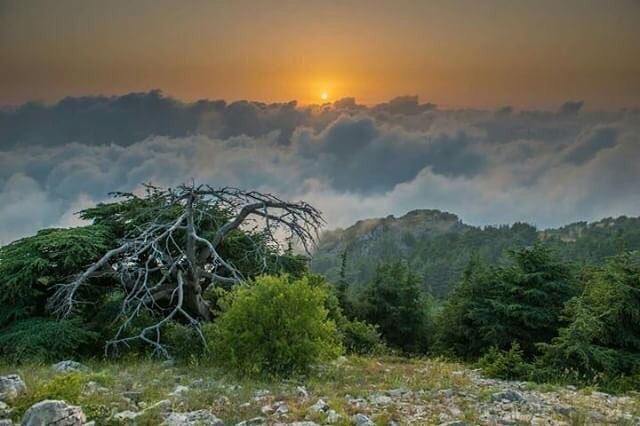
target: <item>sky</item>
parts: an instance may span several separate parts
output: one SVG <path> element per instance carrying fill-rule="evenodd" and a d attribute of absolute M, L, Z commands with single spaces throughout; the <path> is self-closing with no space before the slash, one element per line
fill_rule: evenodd
<path fill-rule="evenodd" d="M 82 225 L 75 212 L 107 199 L 110 191 L 140 191 L 142 183 L 170 186 L 188 181 L 272 192 L 290 200 L 307 200 L 322 210 L 330 228 L 349 226 L 358 219 L 402 214 L 421 207 L 453 212 L 468 224 L 489 225 L 525 221 L 542 228 L 621 215 L 640 216 L 640 31 L 640 2 L 636 1 L 378 1 L 142 1 L 67 1 L 45 2 L 0 0 L 0 245 L 33 233 L 42 228 Z"/>
<path fill-rule="evenodd" d="M 191 102 L 201 98 L 277 102 L 295 100 L 305 104 L 318 102 L 323 91 L 332 100 L 351 96 L 366 104 L 380 103 L 398 95 L 414 95 L 442 106 L 488 108 L 510 105 L 525 108 L 552 108 L 567 99 L 584 99 L 588 108 L 615 108 L 639 106 L 640 91 L 640 2 L 636 0 L 535 0 L 430 0 L 349 0 L 339 1 L 283 0 L 214 0 L 109 0 L 58 0 L 54 2 L 27 0 L 0 0 L 0 103 L 13 106 L 30 100 L 55 101 L 65 96 L 121 94 L 159 89 L 174 97 Z"/>

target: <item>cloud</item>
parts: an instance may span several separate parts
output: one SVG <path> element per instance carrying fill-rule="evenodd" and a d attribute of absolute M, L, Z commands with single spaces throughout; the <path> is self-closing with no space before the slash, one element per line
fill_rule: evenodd
<path fill-rule="evenodd" d="M 612 215 L 640 215 L 640 193 L 636 188 L 640 175 L 640 166 L 631 159 L 640 158 L 640 111 L 574 113 L 538 111 L 515 111 L 511 108 L 496 111 L 446 110 L 420 104 L 415 97 L 403 97 L 369 108 L 349 98 L 321 106 L 298 107 L 295 103 L 267 104 L 248 102 L 201 101 L 185 104 L 152 92 L 119 97 L 69 98 L 53 106 L 26 105 L 1 114 L 0 147 L 0 244 L 50 226 L 70 226 L 80 223 L 73 212 L 106 198 L 108 191 L 134 191 L 143 181 L 167 186 L 193 179 L 215 185 L 232 185 L 279 193 L 288 198 L 308 200 L 324 211 L 330 227 L 345 226 L 362 217 L 397 215 L 416 208 L 435 208 L 451 211 L 473 225 L 528 221 L 540 226 L 555 226 L 578 220 L 589 220 Z"/>

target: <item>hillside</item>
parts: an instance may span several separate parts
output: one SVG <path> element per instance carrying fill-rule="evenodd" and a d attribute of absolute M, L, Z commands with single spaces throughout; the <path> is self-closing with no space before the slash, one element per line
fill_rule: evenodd
<path fill-rule="evenodd" d="M 328 231 L 323 234 L 312 262 L 312 270 L 335 280 L 339 277 L 346 251 L 345 276 L 349 282 L 358 285 L 370 279 L 379 263 L 401 259 L 408 261 L 424 278 L 424 285 L 437 296 L 445 295 L 456 282 L 471 256 L 475 253 L 482 259 L 491 263 L 502 263 L 508 250 L 528 246 L 540 241 L 550 245 L 566 260 L 598 262 L 623 250 L 640 250 L 640 218 L 621 217 L 603 219 L 594 223 L 578 222 L 554 229 L 539 230 L 525 222 L 508 225 L 477 227 L 465 224 L 454 214 L 435 210 L 414 210 L 399 218 L 393 216 L 361 220 L 348 228 Z"/>

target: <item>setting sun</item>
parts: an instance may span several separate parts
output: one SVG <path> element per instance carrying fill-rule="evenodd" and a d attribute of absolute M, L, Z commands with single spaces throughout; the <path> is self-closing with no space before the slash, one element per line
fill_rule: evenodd
<path fill-rule="evenodd" d="M 329 98 L 329 94 L 327 92 L 323 92 L 320 94 L 320 98 L 324 101 L 327 101 Z"/>

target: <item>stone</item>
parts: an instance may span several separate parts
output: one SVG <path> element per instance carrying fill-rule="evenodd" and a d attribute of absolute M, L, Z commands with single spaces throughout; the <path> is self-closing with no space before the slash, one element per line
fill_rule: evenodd
<path fill-rule="evenodd" d="M 138 391 L 127 391 L 122 393 L 123 397 L 132 401 L 136 403 L 140 402 L 142 398 L 142 392 Z"/>
<path fill-rule="evenodd" d="M 8 418 L 12 411 L 10 407 L 5 403 L 1 401 L 0 402 L 0 419 L 3 419 Z"/>
<path fill-rule="evenodd" d="M 312 421 L 298 421 L 290 423 L 289 422 L 289 426 L 321 426 L 317 423 Z"/>
<path fill-rule="evenodd" d="M 12 420 L 8 419 L 0 419 L 0 426 L 13 426 L 13 424 Z"/>
<path fill-rule="evenodd" d="M 319 399 L 315 404 L 310 407 L 310 410 L 316 413 L 321 413 L 326 412 L 330 409 L 329 405 L 324 401 L 325 400 Z"/>
<path fill-rule="evenodd" d="M 438 424 L 440 425 L 438 426 L 466 426 L 466 423 L 462 421 L 454 420 L 455 421 L 450 421 Z"/>
<path fill-rule="evenodd" d="M 88 367 L 78 362 L 71 360 L 65 360 L 55 364 L 51 367 L 55 372 L 60 373 L 85 372 L 90 370 Z"/>
<path fill-rule="evenodd" d="M 119 412 L 114 415 L 113 414 L 113 419 L 119 422 L 124 423 L 129 423 L 134 422 L 137 418 L 143 414 L 143 412 L 136 412 L 129 410 L 124 410 L 126 411 Z"/>
<path fill-rule="evenodd" d="M 190 388 L 186 386 L 182 385 L 177 385 L 171 393 L 169 393 L 169 396 L 175 397 L 179 397 L 183 396 L 187 393 L 189 392 Z"/>
<path fill-rule="evenodd" d="M 109 389 L 105 387 L 94 381 L 88 381 L 84 387 L 84 391 L 89 394 L 104 393 L 108 392 L 110 390 Z"/>
<path fill-rule="evenodd" d="M 393 401 L 391 397 L 384 395 L 379 394 L 375 394 L 369 397 L 370 404 L 371 403 L 377 405 L 387 405 L 392 403 Z"/>
<path fill-rule="evenodd" d="M 76 406 L 70 405 L 63 401 L 57 400 L 45 400 L 32 405 L 25 413 L 22 422 L 22 426 L 46 426 L 50 425 L 63 426 L 83 426 L 86 422 L 86 417 L 81 408 Z"/>
<path fill-rule="evenodd" d="M 224 426 L 224 422 L 220 419 L 206 410 L 199 410 L 196 411 L 181 413 L 174 412 L 169 414 L 162 425 L 169 426 Z"/>
<path fill-rule="evenodd" d="M 342 418 L 343 417 L 334 410 L 329 410 L 327 413 L 326 420 L 325 418 L 326 423 L 333 424 L 338 423 Z"/>
<path fill-rule="evenodd" d="M 521 401 L 524 399 L 522 394 L 516 391 L 510 389 L 506 389 L 506 390 L 498 392 L 492 394 L 491 399 L 494 402 L 502 401 L 515 402 Z"/>
<path fill-rule="evenodd" d="M 387 394 L 392 398 L 400 398 L 406 394 L 410 393 L 411 392 L 407 389 L 403 388 L 396 388 L 398 389 L 394 389 L 387 391 Z"/>
<path fill-rule="evenodd" d="M 304 386 L 298 386 L 296 389 L 296 393 L 298 397 L 305 399 L 309 397 L 309 394 L 307 390 Z"/>
<path fill-rule="evenodd" d="M 289 408 L 287 404 L 282 404 L 278 406 L 275 412 L 275 415 L 280 416 L 287 414 L 289 412 Z"/>
<path fill-rule="evenodd" d="M 375 426 L 375 423 L 367 416 L 363 414 L 359 413 L 355 415 L 354 415 L 352 419 L 356 426 Z"/>
<path fill-rule="evenodd" d="M 27 388 L 25 383 L 19 375 L 14 374 L 0 377 L 0 401 L 9 403 L 15 400 L 17 397 L 26 392 Z"/>

